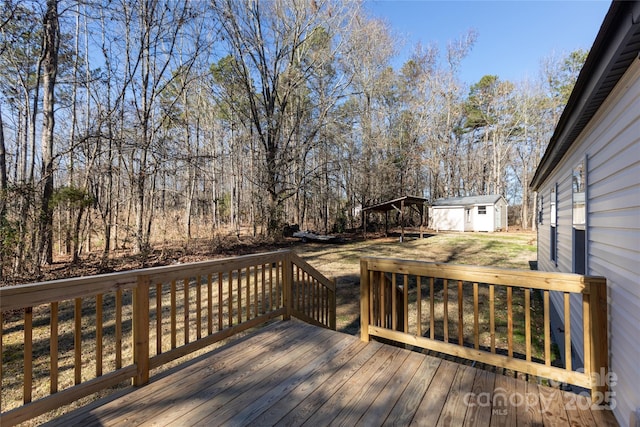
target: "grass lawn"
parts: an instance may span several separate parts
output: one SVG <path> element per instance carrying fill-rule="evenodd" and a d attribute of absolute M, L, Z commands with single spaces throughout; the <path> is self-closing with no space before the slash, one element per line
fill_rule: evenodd
<path fill-rule="evenodd" d="M 337 279 L 337 327 L 340 331 L 352 334 L 359 333 L 359 290 L 360 258 L 366 256 L 384 257 L 460 264 L 522 269 L 530 269 L 529 261 L 536 261 L 536 235 L 530 231 L 520 233 L 441 233 L 420 239 L 412 238 L 400 243 L 398 237 L 392 237 L 350 242 L 342 244 L 307 243 L 294 247 L 297 253 L 329 278 Z"/>

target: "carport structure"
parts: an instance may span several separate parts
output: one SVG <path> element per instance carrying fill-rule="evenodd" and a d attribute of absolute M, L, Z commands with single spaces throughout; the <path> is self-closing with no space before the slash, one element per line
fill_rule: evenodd
<path fill-rule="evenodd" d="M 385 212 L 385 234 L 388 234 L 388 215 L 389 211 L 397 211 L 400 215 L 401 234 L 400 241 L 404 241 L 404 218 L 405 208 L 414 209 L 420 216 L 420 230 L 422 235 L 422 227 L 424 223 L 424 204 L 428 202 L 426 198 L 414 196 L 406 196 L 387 201 L 374 205 L 363 208 L 363 232 L 366 239 L 367 221 L 368 212 Z"/>

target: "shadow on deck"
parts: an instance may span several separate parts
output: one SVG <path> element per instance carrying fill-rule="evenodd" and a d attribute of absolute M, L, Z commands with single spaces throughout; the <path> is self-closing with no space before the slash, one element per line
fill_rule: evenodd
<path fill-rule="evenodd" d="M 370 426 L 375 425 L 541 425 L 617 425 L 610 411 L 595 406 L 592 411 L 590 399 L 577 395 L 376 342 L 364 343 L 356 337 L 291 320 L 277 322 L 194 360 L 154 377 L 148 385 L 127 390 L 57 418 L 48 424 L 52 426 L 83 425 L 105 426 L 112 425 L 354 425 Z"/>

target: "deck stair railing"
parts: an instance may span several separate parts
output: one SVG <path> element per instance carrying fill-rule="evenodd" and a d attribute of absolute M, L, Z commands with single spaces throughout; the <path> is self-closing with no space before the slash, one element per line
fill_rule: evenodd
<path fill-rule="evenodd" d="M 96 276 L 61 280 L 0 288 L 0 425 L 9 426 L 22 422 L 128 380 L 141 386 L 148 382 L 153 369 L 243 331 L 279 317 L 287 319 L 293 316 L 315 325 L 336 329 L 335 284 L 291 251 L 277 251 L 218 260 L 151 268 Z"/>
<path fill-rule="evenodd" d="M 475 361 L 589 389 L 594 403 L 603 403 L 607 400 L 606 384 L 608 364 L 606 282 L 604 278 L 569 274 L 470 266 L 367 257 L 361 259 L 361 338 L 365 341 L 375 337 Z M 565 343 L 572 343 L 572 325 L 581 325 L 582 334 L 577 341 L 581 343 L 583 367 L 575 369 L 572 362 L 575 358 L 578 345 L 565 345 L 564 366 L 555 366 L 552 351 L 551 324 L 551 296 L 553 292 L 562 301 L 564 328 L 562 332 Z M 535 324 L 536 311 L 542 314 L 542 325 Z M 535 347 L 544 348 L 536 358 Z"/>

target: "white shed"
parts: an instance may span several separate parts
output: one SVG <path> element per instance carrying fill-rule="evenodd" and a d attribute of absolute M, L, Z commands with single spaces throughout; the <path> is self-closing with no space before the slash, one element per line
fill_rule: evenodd
<path fill-rule="evenodd" d="M 503 196 L 497 195 L 487 195 L 485 196 L 475 196 L 440 199 L 435 201 L 430 209 L 430 228 L 439 231 L 464 231 L 493 232 L 507 229 L 507 203 Z"/>
<path fill-rule="evenodd" d="M 538 269 L 545 271 L 569 272 L 606 277 L 609 318 L 609 368 L 616 378 L 609 383 L 612 409 L 620 426 L 640 425 L 640 368 L 637 361 L 640 351 L 640 27 L 640 1 L 626 2 L 613 2 L 597 36 L 550 142 L 531 183 L 538 196 Z M 577 295 L 570 303 L 571 343 L 577 356 L 583 354 L 582 326 L 580 322 L 583 302 Z M 563 330 L 562 322 L 564 310 L 562 294 L 552 293 L 551 299 L 559 324 L 553 331 Z M 583 360 L 573 360 L 573 367 L 581 366 Z M 564 346 L 560 333 L 558 345 Z"/>

